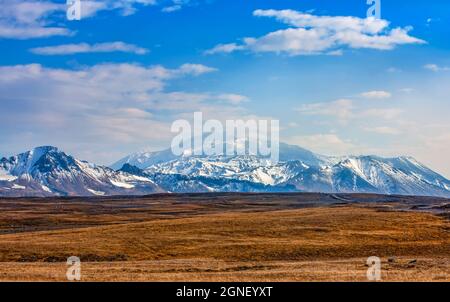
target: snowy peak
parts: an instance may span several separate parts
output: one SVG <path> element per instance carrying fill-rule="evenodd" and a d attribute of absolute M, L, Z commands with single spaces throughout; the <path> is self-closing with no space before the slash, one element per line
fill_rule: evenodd
<path fill-rule="evenodd" d="M 111 168 L 116 170 L 121 169 L 124 164 L 129 164 L 144 170 L 154 166 L 176 160 L 188 160 L 196 157 L 190 157 L 174 156 L 170 148 L 159 152 L 148 152 L 144 151 L 131 154 L 111 165 Z M 280 143 L 280 160 L 284 162 L 298 160 L 307 165 L 319 166 L 328 163 L 328 158 L 324 156 L 318 155 L 312 152 L 297 146 Z M 226 158 L 226 156 L 213 156 L 209 158 L 222 158 Z M 249 155 L 245 155 L 249 158 L 256 157 Z M 235 158 L 235 156 L 231 156 L 227 158 Z M 245 157 L 241 157 L 241 159 L 245 159 Z"/>
<path fill-rule="evenodd" d="M 301 148 L 284 144 L 281 150 L 284 160 L 278 163 L 273 163 L 269 160 L 254 156 L 236 156 L 232 157 L 220 156 L 201 157 L 195 156 L 181 158 L 151 166 L 144 171 L 148 174 L 154 176 L 158 175 L 158 179 L 162 179 L 161 175 L 181 175 L 185 177 L 203 179 L 224 179 L 237 182 L 242 181 L 269 186 L 295 186 L 297 191 L 339 193 L 370 193 L 416 195 L 450 196 L 450 181 L 428 168 L 411 157 L 385 158 L 374 156 L 349 156 L 340 158 L 317 155 Z"/>
<path fill-rule="evenodd" d="M 170 150 L 158 152 L 142 152 L 131 155 L 115 163 L 116 170 L 77 159 L 51 146 L 39 147 L 12 157 L 0 159 L 0 196 L 84 196 L 107 195 L 139 195 L 161 192 L 299 192 L 354 193 L 369 193 L 437 196 L 450 197 L 450 181 L 411 157 L 384 158 L 377 156 L 358 156 L 330 157 L 319 155 L 296 146 L 280 144 L 280 162 L 276 163 L 267 158 L 247 155 L 237 156 L 174 156 Z"/>
<path fill-rule="evenodd" d="M 125 195 L 148 194 L 162 191 L 153 181 L 147 178 L 136 176 L 125 172 L 115 171 L 107 167 L 98 166 L 75 158 L 51 146 L 37 147 L 30 151 L 9 158 L 0 160 L 0 196 L 83 196 L 106 195 Z"/>
<path fill-rule="evenodd" d="M 44 146 L 42 147 L 37 147 L 30 151 L 11 157 L 8 159 L 5 158 L 0 161 L 1 168 L 15 175 L 18 175 L 26 173 L 30 174 L 34 168 L 37 162 L 39 162 L 43 157 L 47 157 L 47 159 L 51 157 L 50 153 L 54 154 L 58 154 L 58 149 L 54 147 L 48 146 Z M 39 164 L 43 164 L 42 160 Z"/>

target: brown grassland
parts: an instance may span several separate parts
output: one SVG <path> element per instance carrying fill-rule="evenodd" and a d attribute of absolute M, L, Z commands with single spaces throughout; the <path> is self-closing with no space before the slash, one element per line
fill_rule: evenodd
<path fill-rule="evenodd" d="M 159 195 L 143 197 L 48 199 L 0 199 L 0 281 L 66 281 L 66 260 L 70 255 L 82 258 L 82 281 L 366 281 L 366 260 L 370 255 L 382 258 L 382 276 L 384 281 L 450 281 L 450 226 L 448 218 L 448 200 L 442 199 L 406 197 L 391 197 L 372 195 L 278 194 L 219 194 L 209 195 L 194 194 L 190 195 Z"/>

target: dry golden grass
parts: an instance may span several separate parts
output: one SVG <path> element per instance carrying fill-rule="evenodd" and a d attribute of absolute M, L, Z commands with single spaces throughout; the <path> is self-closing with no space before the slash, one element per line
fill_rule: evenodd
<path fill-rule="evenodd" d="M 48 225 L 49 231 L 25 231 L 8 233 L 7 225 L 3 224 L 6 233 L 0 236 L 0 280 L 65 280 L 66 260 L 70 255 L 79 256 L 82 261 L 83 280 L 143 281 L 366 281 L 365 260 L 370 256 L 377 256 L 383 259 L 383 276 L 385 280 L 438 281 L 450 281 L 450 229 L 448 220 L 431 214 L 380 210 L 380 206 L 363 204 L 291 209 L 278 205 L 271 208 L 242 206 L 236 206 L 231 210 L 218 204 L 207 206 L 193 203 L 186 206 L 177 204 L 170 207 L 170 212 L 165 204 L 156 204 L 131 210 L 97 211 L 86 215 L 86 209 L 74 212 L 66 211 L 54 216 L 46 207 L 40 208 L 41 215 L 38 230 Z M 4 211 L 0 216 L 9 215 L 9 219 L 24 224 L 25 218 L 37 214 L 30 209 Z M 62 221 L 59 229 L 55 229 L 55 222 Z M 395 262 L 387 262 L 388 257 L 396 257 Z M 407 264 L 414 259 L 418 260 L 416 264 Z"/>
<path fill-rule="evenodd" d="M 316 208 L 255 213 L 227 213 L 185 218 L 74 229 L 0 235 L 0 261 L 62 261 L 72 255 L 78 255 L 85 261 L 144 260 L 164 260 L 186 258 L 209 258 L 232 261 L 270 261 L 336 259 L 364 257 L 374 255 L 381 257 L 409 255 L 424 256 L 448 256 L 450 252 L 448 225 L 447 220 L 428 214 L 397 212 L 381 212 L 373 209 L 353 206 Z"/>
<path fill-rule="evenodd" d="M 103 262 L 89 262 L 81 264 L 82 281 L 115 281 L 196 282 L 263 282 L 332 281 L 346 281 L 367 282 L 365 258 L 358 259 L 307 261 L 296 261 L 284 262 L 280 261 L 258 262 L 230 262 L 207 259 L 190 259 L 147 261 Z M 407 265 L 411 257 L 402 257 L 397 259 L 395 263 L 388 263 L 385 258 L 382 264 L 382 281 L 450 281 L 450 264 L 447 258 L 416 258 L 418 263 L 414 266 Z M 66 281 L 66 274 L 67 266 L 63 263 L 0 263 L 0 281 Z"/>

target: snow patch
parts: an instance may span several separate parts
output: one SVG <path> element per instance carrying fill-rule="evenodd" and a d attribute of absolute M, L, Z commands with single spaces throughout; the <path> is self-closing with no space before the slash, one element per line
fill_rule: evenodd
<path fill-rule="evenodd" d="M 53 193 L 52 192 L 47 186 L 43 185 L 41 185 L 42 189 L 47 192 L 49 193 Z"/>
<path fill-rule="evenodd" d="M 14 184 L 12 188 L 13 189 L 17 189 L 22 190 L 26 189 L 26 187 L 24 186 L 19 185 L 15 184 Z"/>
<path fill-rule="evenodd" d="M 110 181 L 114 186 L 123 188 L 130 189 L 134 188 L 135 186 L 133 185 L 121 182 L 117 182 L 117 181 L 110 180 Z"/>
<path fill-rule="evenodd" d="M 0 171 L 0 181 L 8 181 L 10 182 L 15 180 L 18 178 L 15 176 L 13 176 L 6 173 L 3 173 L 3 171 Z"/>
<path fill-rule="evenodd" d="M 105 192 L 97 191 L 87 188 L 88 191 L 93 194 L 99 196 L 104 196 L 105 194 Z"/>

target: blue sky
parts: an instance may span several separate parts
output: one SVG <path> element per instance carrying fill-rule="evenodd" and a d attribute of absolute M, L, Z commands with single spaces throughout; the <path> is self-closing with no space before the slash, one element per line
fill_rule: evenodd
<path fill-rule="evenodd" d="M 273 118 L 281 120 L 281 139 L 326 155 L 375 154 L 385 156 L 410 155 L 450 177 L 450 124 L 448 120 L 450 87 L 450 3 L 446 1 L 381 1 L 382 20 L 366 21 L 366 0 L 333 1 L 241 0 L 176 0 L 104 0 L 82 1 L 82 20 L 67 21 L 65 1 L 0 0 L 0 102 L 2 117 L 0 156 L 7 156 L 40 145 L 55 145 L 78 157 L 98 163 L 108 164 L 129 153 L 146 148 L 156 150 L 169 146 L 171 138 L 170 125 L 175 119 L 192 117 L 193 111 L 203 111 L 206 118 L 230 119 L 241 118 Z"/>

